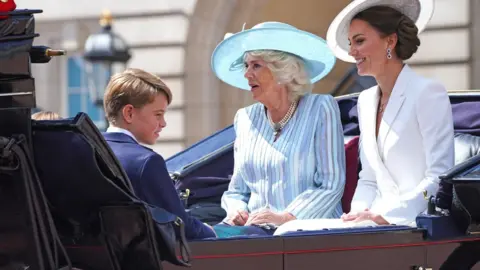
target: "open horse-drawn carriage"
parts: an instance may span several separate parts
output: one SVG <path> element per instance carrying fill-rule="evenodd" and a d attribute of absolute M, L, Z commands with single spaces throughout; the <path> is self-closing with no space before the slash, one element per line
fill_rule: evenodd
<path fill-rule="evenodd" d="M 72 119 L 53 121 L 32 121 L 30 117 L 31 109 L 35 107 L 35 86 L 30 71 L 30 63 L 48 62 L 50 51 L 45 48 L 32 46 L 35 35 L 33 14 L 41 11 L 33 10 L 17 10 L 7 14 L 8 18 L 0 21 L 0 257 L 0 269 L 57 269 L 64 268 L 129 270 L 134 269 L 172 269 L 189 265 L 194 269 L 308 269 L 312 267 L 330 269 L 440 269 L 470 269 L 480 256 L 480 208 L 479 204 L 480 156 L 480 91 L 465 91 L 449 92 L 453 108 L 456 134 L 455 141 L 456 166 L 444 174 L 441 179 L 446 191 L 451 190 L 441 201 L 429 197 L 429 213 L 417 217 L 417 227 L 397 226 L 364 227 L 315 231 L 293 231 L 281 236 L 261 236 L 235 237 L 187 242 L 183 235 L 183 221 L 161 209 L 148 205 L 137 198 L 124 171 L 96 127 L 86 114 L 80 113 Z M 232 148 L 235 137 L 232 127 L 228 127 L 167 160 L 167 165 L 191 213 L 199 216 L 219 208 L 219 195 L 226 189 L 233 166 Z M 347 183 L 343 199 L 344 208 L 348 208 L 357 179 L 357 173 L 361 165 L 358 159 L 358 125 L 356 115 L 356 95 L 336 97 L 341 109 L 347 159 Z M 203 215 L 203 221 L 213 223 L 222 218 L 222 212 L 215 216 Z M 191 192 L 186 196 L 184 188 L 189 188 Z M 450 207 L 449 194 L 453 202 Z"/>

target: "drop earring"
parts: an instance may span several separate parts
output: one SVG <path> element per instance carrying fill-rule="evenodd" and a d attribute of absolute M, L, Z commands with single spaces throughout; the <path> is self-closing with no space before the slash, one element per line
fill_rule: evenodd
<path fill-rule="evenodd" d="M 391 49 L 389 48 L 387 48 L 387 59 L 391 59 L 392 57 L 391 53 Z"/>

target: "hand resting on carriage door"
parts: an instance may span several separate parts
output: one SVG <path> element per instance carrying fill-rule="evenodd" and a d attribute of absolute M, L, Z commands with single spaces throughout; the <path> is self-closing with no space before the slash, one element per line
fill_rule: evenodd
<path fill-rule="evenodd" d="M 226 224 L 227 223 L 233 226 L 245 226 L 249 218 L 249 213 L 246 211 L 242 210 L 238 210 L 231 215 L 232 216 L 227 216 L 226 220 Z"/>
<path fill-rule="evenodd" d="M 341 217 L 341 219 L 346 222 L 352 222 L 357 223 L 362 222 L 368 220 L 370 220 L 374 222 L 379 225 L 388 225 L 389 223 L 380 215 L 376 214 L 372 212 L 367 208 L 366 210 L 355 212 L 351 212 L 347 214 L 345 212 Z"/>
<path fill-rule="evenodd" d="M 227 223 L 233 226 L 246 226 L 266 224 L 266 223 L 271 224 L 280 225 L 288 221 L 296 219 L 295 217 L 289 213 L 284 213 L 278 214 L 271 211 L 267 209 L 264 209 L 250 215 L 247 211 L 237 211 L 234 215 L 227 217 L 226 222 Z"/>
<path fill-rule="evenodd" d="M 245 226 L 256 225 L 269 224 L 273 224 L 278 226 L 283 224 L 289 221 L 297 219 L 291 214 L 289 213 L 275 213 L 271 211 L 268 209 L 263 209 L 259 211 L 250 215 L 245 225 Z"/>

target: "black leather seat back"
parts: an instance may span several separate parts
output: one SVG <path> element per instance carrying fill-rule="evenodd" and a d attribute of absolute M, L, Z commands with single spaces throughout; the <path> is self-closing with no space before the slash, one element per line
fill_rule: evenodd
<path fill-rule="evenodd" d="M 468 134 L 456 133 L 454 138 L 455 142 L 455 165 L 459 164 L 463 162 L 472 157 L 480 154 L 480 136 L 476 136 Z"/>
<path fill-rule="evenodd" d="M 122 170 L 114 156 L 109 154 L 109 149 L 98 143 L 102 135 L 98 132 L 89 118 L 85 114 L 81 114 L 72 120 L 48 121 L 40 121 L 34 124 L 33 138 L 34 156 L 37 170 L 43 185 L 44 191 L 52 206 L 52 210 L 57 214 L 81 225 L 88 226 L 94 219 L 98 218 L 98 211 L 100 207 L 123 202 L 131 202 L 135 199 L 132 191 L 128 187 L 128 178 L 124 178 Z"/>
<path fill-rule="evenodd" d="M 98 256 L 109 256 L 114 270 L 145 269 L 161 269 L 161 261 L 165 260 L 178 265 L 188 265 L 176 257 L 175 248 L 177 228 L 181 244 L 186 244 L 183 227 L 177 217 L 160 208 L 148 205 L 135 196 L 128 177 L 101 134 L 87 115 L 80 112 L 74 119 L 35 122 L 33 126 L 33 143 L 36 168 L 45 193 L 49 201 L 53 215 L 63 239 L 75 246 L 81 245 L 85 247 L 85 242 L 91 242 L 90 246 L 101 246 L 108 249 L 108 255 L 102 254 Z M 83 256 L 79 258 L 71 255 L 72 261 L 76 260 L 90 264 L 99 260 L 99 258 Z M 188 257 L 188 247 L 180 245 L 186 253 L 182 258 Z M 125 218 L 126 213 L 130 213 L 130 218 Z"/>
<path fill-rule="evenodd" d="M 35 165 L 46 196 L 49 202 L 54 220 L 73 265 L 79 268 L 120 270 L 121 260 L 113 256 L 113 252 L 104 243 L 105 233 L 102 228 L 101 211 L 106 206 L 137 201 L 129 187 L 129 180 L 125 177 L 121 167 L 105 143 L 102 143 L 103 137 L 86 114 L 80 114 L 73 119 L 54 121 L 35 121 L 33 125 L 33 142 Z M 126 239 L 124 243 L 128 244 L 130 240 Z M 135 234 L 131 234 L 124 237 L 131 237 Z"/>

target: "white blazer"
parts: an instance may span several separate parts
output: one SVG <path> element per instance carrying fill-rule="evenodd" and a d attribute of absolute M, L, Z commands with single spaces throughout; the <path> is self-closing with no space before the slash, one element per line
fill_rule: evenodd
<path fill-rule="evenodd" d="M 438 176 L 454 166 L 454 134 L 451 104 L 445 87 L 439 83 L 416 74 L 409 66 L 405 65 L 396 81 L 390 98 L 385 110 L 380 126 L 377 141 L 376 134 L 376 119 L 379 97 L 379 91 L 378 86 L 365 90 L 359 96 L 357 105 L 360 130 L 360 155 L 362 166 L 356 190 L 352 202 L 352 211 L 362 211 L 368 208 L 375 214 L 379 214 L 391 224 L 415 226 L 415 219 L 417 215 L 425 211 L 427 207 L 427 202 L 423 195 L 426 190 L 428 197 L 435 195 L 438 189 L 439 181 Z"/>

